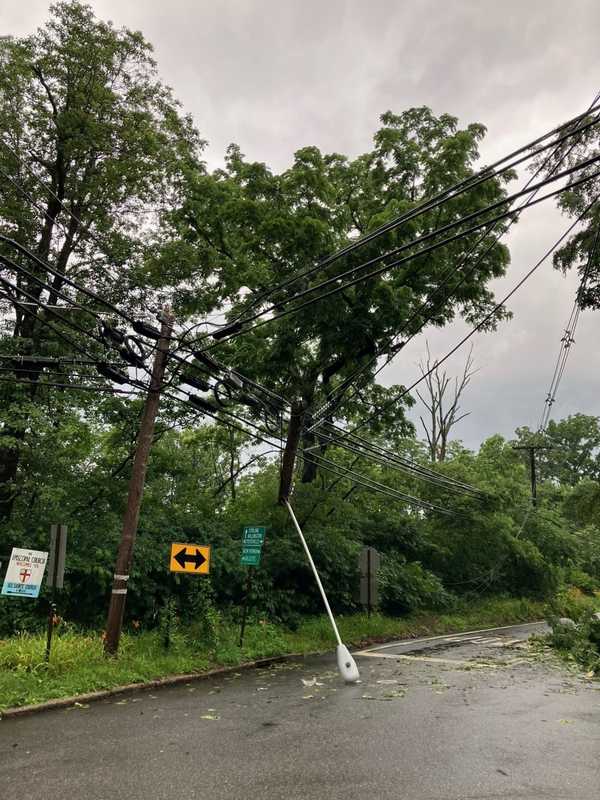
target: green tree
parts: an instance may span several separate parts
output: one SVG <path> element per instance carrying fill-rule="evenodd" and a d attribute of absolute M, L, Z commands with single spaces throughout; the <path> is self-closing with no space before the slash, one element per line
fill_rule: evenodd
<path fill-rule="evenodd" d="M 320 269 L 309 281 L 300 274 L 329 254 L 374 229 L 456 181 L 471 176 L 485 128 L 477 123 L 461 130 L 455 117 L 445 114 L 437 117 L 427 108 L 413 108 L 401 114 L 384 113 L 372 150 L 354 159 L 335 153 L 323 154 L 314 146 L 296 151 L 292 166 L 278 175 L 262 163 L 248 162 L 236 146 L 229 147 L 224 168 L 207 175 L 202 171 L 188 173 L 187 199 L 171 217 L 172 241 L 156 258 L 155 269 L 158 274 L 165 259 L 177 262 L 182 286 L 178 304 L 188 314 L 206 313 L 206 280 L 211 276 L 212 303 L 233 318 L 252 300 L 258 310 L 273 300 L 280 303 L 297 291 L 407 242 L 505 196 L 500 180 L 490 180 L 371 242 L 329 268 Z M 368 396 L 347 395 L 330 410 L 330 419 L 343 420 L 368 407 L 374 378 L 373 356 L 391 352 L 397 331 L 416 332 L 430 315 L 432 325 L 442 326 L 460 314 L 472 321 L 490 308 L 493 298 L 486 282 L 504 273 L 509 259 L 505 245 L 493 246 L 451 298 L 446 287 L 431 305 L 421 308 L 423 302 L 474 245 L 474 236 L 356 285 L 221 347 L 224 358 L 285 396 L 300 401 L 307 417 L 359 367 L 366 367 L 358 385 Z M 269 299 L 260 299 L 267 288 L 296 276 L 301 277 Z M 392 410 L 398 424 L 403 424 L 402 404 Z M 316 470 L 306 463 L 304 480 L 312 480 Z M 378 387 L 379 402 L 394 392 Z M 315 444 L 312 435 L 305 435 L 304 446 Z"/>
<path fill-rule="evenodd" d="M 516 432 L 518 443 L 523 444 L 534 443 L 550 449 L 541 449 L 537 451 L 536 456 L 540 479 L 554 481 L 564 485 L 574 486 L 583 478 L 600 480 L 600 417 L 577 413 L 559 421 L 551 420 L 543 433 L 534 433 L 527 427 L 518 428 Z"/>
<path fill-rule="evenodd" d="M 76 1 L 51 5 L 49 22 L 32 36 L 2 43 L 0 79 L 0 169 L 7 179 L 0 201 L 0 232 L 31 249 L 39 258 L 120 306 L 139 312 L 146 291 L 142 267 L 150 233 L 156 230 L 158 217 L 178 199 L 184 169 L 203 170 L 197 158 L 203 144 L 188 118 L 182 115 L 169 89 L 158 81 L 151 48 L 142 35 L 96 19 L 91 8 Z M 4 423 L 0 433 L 0 518 L 6 518 L 11 512 L 21 448 L 28 422 L 17 409 L 22 397 L 9 387 L 1 395 Z M 61 355 L 68 346 L 42 324 L 42 312 L 30 313 L 14 302 L 10 292 L 3 309 L 13 313 L 0 344 L 5 352 Z M 29 276 L 13 268 L 5 261 L 0 263 L 0 275 L 10 280 L 33 299 L 61 305 L 60 293 L 66 285 L 38 264 L 15 255 L 14 249 L 0 242 L 0 253 L 34 273 Z M 92 317 L 79 312 L 73 319 L 86 329 L 94 326 Z M 29 398 L 34 402 L 39 372 L 33 374 Z M 168 284 L 169 274 L 166 269 L 156 285 Z M 90 302 L 84 297 L 76 297 L 82 305 Z M 45 291 L 39 280 L 53 287 Z"/>

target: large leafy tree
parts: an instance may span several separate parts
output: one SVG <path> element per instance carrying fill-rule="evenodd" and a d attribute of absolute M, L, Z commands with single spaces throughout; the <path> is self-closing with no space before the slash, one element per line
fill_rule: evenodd
<path fill-rule="evenodd" d="M 456 118 L 446 114 L 437 117 L 425 106 L 398 114 L 384 113 L 371 150 L 353 159 L 337 153 L 325 154 L 310 146 L 297 151 L 291 167 L 277 175 L 266 164 L 247 161 L 236 145 L 229 148 L 224 167 L 208 175 L 203 171 L 189 172 L 187 199 L 170 218 L 173 232 L 171 244 L 156 259 L 157 274 L 165 258 L 178 263 L 180 285 L 179 306 L 187 314 L 206 313 L 206 280 L 212 275 L 210 304 L 234 318 L 252 301 L 255 309 L 265 308 L 274 300 L 282 304 L 296 291 L 351 268 L 504 197 L 501 180 L 488 181 L 393 230 L 306 279 L 302 272 L 358 237 L 368 233 L 455 182 L 471 176 L 485 128 L 477 123 L 461 129 Z M 476 269 L 454 290 L 461 274 L 442 287 L 451 270 L 458 268 L 477 245 L 473 235 L 354 286 L 222 346 L 221 355 L 244 371 L 301 404 L 306 416 L 359 367 L 365 367 L 358 384 L 362 394 L 346 393 L 330 412 L 330 419 L 341 421 L 382 401 L 392 393 L 374 384 L 374 356 L 392 353 L 399 330 L 404 337 L 419 330 L 426 320 L 439 327 L 461 314 L 469 320 L 480 318 L 493 302 L 487 281 L 504 273 L 510 257 L 505 246 L 484 241 L 476 252 L 486 251 Z M 296 277 L 294 283 L 262 300 L 265 290 Z M 400 403 L 390 411 L 399 425 L 404 420 Z M 315 470 L 307 465 L 303 478 L 312 480 Z M 422 305 L 438 289 L 434 303 Z M 304 444 L 314 444 L 309 435 Z"/>
<path fill-rule="evenodd" d="M 577 413 L 559 421 L 550 420 L 543 433 L 533 433 L 527 426 L 516 430 L 519 443 L 540 445 L 544 449 L 540 449 L 536 455 L 540 478 L 554 481 L 567 486 L 574 486 L 582 479 L 600 480 L 600 417 Z"/>
<path fill-rule="evenodd" d="M 145 293 L 141 270 L 149 232 L 156 229 L 157 218 L 178 198 L 184 169 L 203 170 L 197 159 L 203 145 L 189 119 L 182 115 L 169 89 L 157 79 L 151 48 L 142 35 L 96 19 L 91 8 L 75 1 L 51 6 L 49 23 L 30 37 L 2 42 L 0 78 L 0 170 L 5 177 L 0 198 L 0 232 L 25 246 L 56 269 L 131 311 L 139 310 Z M 64 354 L 68 346 L 44 325 L 42 315 L 13 302 L 11 291 L 2 299 L 5 318 L 2 344 L 3 352 Z M 9 388 L 2 392 L 3 425 L 0 431 L 0 519 L 10 514 L 22 440 L 27 424 L 20 394 Z M 0 241 L 0 252 L 35 274 L 31 277 L 1 262 L 0 274 L 24 292 L 20 299 L 62 304 L 63 281 Z M 83 327 L 93 327 L 92 317 L 79 313 L 75 320 Z M 34 372 L 29 399 L 35 401 L 37 377 Z M 157 285 L 168 283 L 170 275 L 166 269 Z M 51 290 L 45 290 L 39 280 L 51 284 Z"/>

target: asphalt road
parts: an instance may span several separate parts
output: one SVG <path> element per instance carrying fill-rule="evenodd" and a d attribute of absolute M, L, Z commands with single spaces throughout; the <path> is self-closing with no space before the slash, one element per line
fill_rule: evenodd
<path fill-rule="evenodd" d="M 383 646 L 357 655 L 363 683 L 344 687 L 337 674 L 333 655 L 158 691 L 141 693 L 100 703 L 0 722 L 0 796 L 22 800 L 187 800 L 192 798 L 294 800 L 524 800 L 597 800 L 600 796 L 600 685 L 567 672 L 550 657 L 533 654 L 525 642 L 536 626 L 518 627 Z"/>

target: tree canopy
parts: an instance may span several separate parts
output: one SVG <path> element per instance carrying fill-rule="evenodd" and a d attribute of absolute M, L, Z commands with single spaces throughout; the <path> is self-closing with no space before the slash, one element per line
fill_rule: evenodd
<path fill-rule="evenodd" d="M 0 81 L 0 170 L 5 179 L 0 199 L 0 233 L 29 248 L 41 262 L 26 258 L 0 239 L 0 275 L 21 292 L 29 306 L 16 302 L 14 291 L 3 292 L 0 309 L 5 315 L 3 352 L 42 355 L 73 355 L 64 339 L 45 324 L 56 317 L 31 308 L 36 301 L 63 305 L 61 291 L 69 288 L 64 279 L 45 269 L 44 263 L 123 308 L 142 310 L 149 291 L 142 274 L 145 254 L 158 229 L 161 212 L 178 198 L 184 170 L 191 162 L 200 170 L 199 155 L 203 145 L 189 118 L 182 114 L 169 89 L 158 80 L 151 47 L 140 34 L 97 20 L 90 7 L 71 1 L 52 6 L 50 21 L 33 36 L 2 42 Z M 9 515 L 26 415 L 22 404 L 23 395 L 2 384 L 5 425 L 0 432 L 0 516 Z M 84 313 L 71 311 L 71 320 L 87 330 L 95 328 L 95 320 Z M 76 295 L 73 300 L 89 308 L 89 297 Z M 28 401 L 35 402 L 36 381 L 32 379 Z M 168 285 L 171 277 L 165 271 L 158 285 Z"/>
<path fill-rule="evenodd" d="M 458 317 L 480 322 L 495 305 L 490 281 L 506 273 L 509 250 L 495 239 L 504 230 L 485 211 L 483 229 L 418 256 L 418 238 L 440 243 L 439 229 L 494 204 L 506 211 L 506 183 L 513 173 L 481 181 L 370 239 L 370 234 L 449 186 L 474 176 L 485 128 L 424 107 L 382 113 L 369 150 L 354 157 L 303 146 L 281 173 L 245 157 L 237 144 L 229 146 L 222 167 L 209 172 L 202 160 L 205 141 L 158 75 L 150 44 L 139 34 L 99 20 L 89 6 L 66 1 L 52 6 L 48 23 L 33 35 L 0 43 L 0 318 L 0 554 L 14 544 L 45 548 L 50 523 L 65 521 L 70 529 L 69 563 L 62 611 L 78 623 L 97 626 L 103 618 L 143 400 L 100 391 L 116 388 L 94 368 L 116 354 L 97 334 L 97 311 L 112 321 L 109 303 L 128 313 L 127 322 L 153 321 L 158 304 L 171 303 L 179 324 L 170 355 L 197 353 L 207 346 L 206 331 L 254 313 L 294 311 L 209 346 L 214 357 L 299 407 L 305 424 L 320 414 L 329 423 L 349 426 L 385 405 L 364 433 L 367 444 L 382 457 L 366 458 L 303 427 L 301 447 L 319 447 L 339 469 L 331 476 L 306 458 L 293 500 L 337 609 L 356 609 L 357 554 L 367 544 L 383 553 L 382 606 L 393 614 L 422 606 L 450 608 L 457 598 L 495 592 L 547 596 L 563 581 L 591 590 L 600 585 L 599 419 L 578 414 L 549 424 L 543 436 L 518 428 L 518 442 L 539 438 L 555 446 L 541 455 L 539 505 L 531 510 L 527 469 L 510 442 L 493 435 L 475 452 L 444 439 L 443 463 L 435 464 L 405 413 L 412 397 L 377 382 L 380 359 L 401 352 L 404 342 L 427 326 L 444 326 Z M 234 614 L 245 587 L 239 552 L 242 526 L 261 523 L 268 529 L 264 561 L 256 575 L 257 612 L 294 624 L 298 614 L 317 611 L 319 600 L 285 511 L 275 503 L 281 464 L 272 452 L 216 414 L 218 425 L 188 411 L 175 396 L 181 366 L 171 359 L 142 504 L 137 554 L 128 588 L 130 617 L 154 626 L 166 595 L 165 550 L 172 541 L 211 541 L 215 553 L 212 582 L 221 613 Z M 558 266 L 579 265 L 593 228 L 573 239 L 558 257 Z M 13 605 L 0 613 L 0 634 L 21 628 L 27 613 Z M 563 199 L 565 209 L 576 212 L 590 198 L 574 191 Z M 183 605 L 193 606 L 192 590 L 175 581 L 172 592 Z M 378 273 L 365 277 L 364 264 L 384 262 Z M 384 255 L 395 249 L 405 256 L 397 265 Z M 42 359 L 52 357 L 59 367 L 50 373 Z M 498 311 L 486 323 L 492 329 L 504 315 Z M 596 304 L 593 282 L 585 303 Z M 350 472 L 358 462 L 362 483 Z M 579 148 L 596 147 L 590 137 Z"/>
<path fill-rule="evenodd" d="M 207 175 L 204 170 L 188 172 L 185 202 L 167 217 L 171 225 L 171 241 L 157 258 L 156 273 L 166 259 L 178 262 L 182 286 L 176 297 L 182 314 L 206 313 L 206 282 L 210 275 L 214 309 L 224 311 L 229 319 L 236 319 L 249 304 L 259 310 L 272 302 L 283 304 L 298 291 L 306 290 L 336 274 L 358 269 L 360 265 L 504 197 L 501 179 L 482 182 L 469 191 L 385 234 L 335 263 L 303 277 L 303 273 L 345 245 L 370 232 L 453 183 L 471 176 L 485 128 L 477 123 L 461 129 L 456 118 L 446 114 L 436 117 L 428 107 L 383 114 L 370 151 L 352 159 L 337 153 L 323 154 L 314 146 L 296 151 L 291 167 L 276 175 L 266 164 L 247 161 L 236 144 L 228 149 L 225 167 Z M 373 385 L 377 358 L 393 352 L 400 339 L 409 337 L 427 324 L 443 326 L 460 314 L 473 322 L 490 309 L 494 298 L 487 285 L 490 279 L 503 274 L 509 262 L 507 247 L 472 235 L 320 300 L 318 291 L 303 309 L 222 346 L 221 353 L 226 360 L 285 396 L 301 400 L 306 414 L 310 414 L 357 369 L 363 368 L 357 386 L 366 395 L 339 393 L 329 418 L 342 420 L 395 393 Z M 445 286 L 444 279 L 472 252 L 481 253 L 477 269 Z M 266 289 L 283 283 L 286 287 L 265 297 Z M 392 412 L 402 422 L 402 404 Z M 434 303 L 428 300 L 437 291 Z"/>

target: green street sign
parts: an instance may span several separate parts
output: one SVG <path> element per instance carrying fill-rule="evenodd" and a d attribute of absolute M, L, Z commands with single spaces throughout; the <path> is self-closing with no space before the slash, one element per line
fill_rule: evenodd
<path fill-rule="evenodd" d="M 258 566 L 260 562 L 262 547 L 266 532 L 266 528 L 261 526 L 246 526 L 243 531 L 243 535 L 241 561 L 241 565 L 254 566 Z"/>
<path fill-rule="evenodd" d="M 260 550 L 251 551 L 243 550 L 241 558 L 241 565 L 252 566 L 257 566 L 260 564 L 260 560 L 261 554 Z"/>

